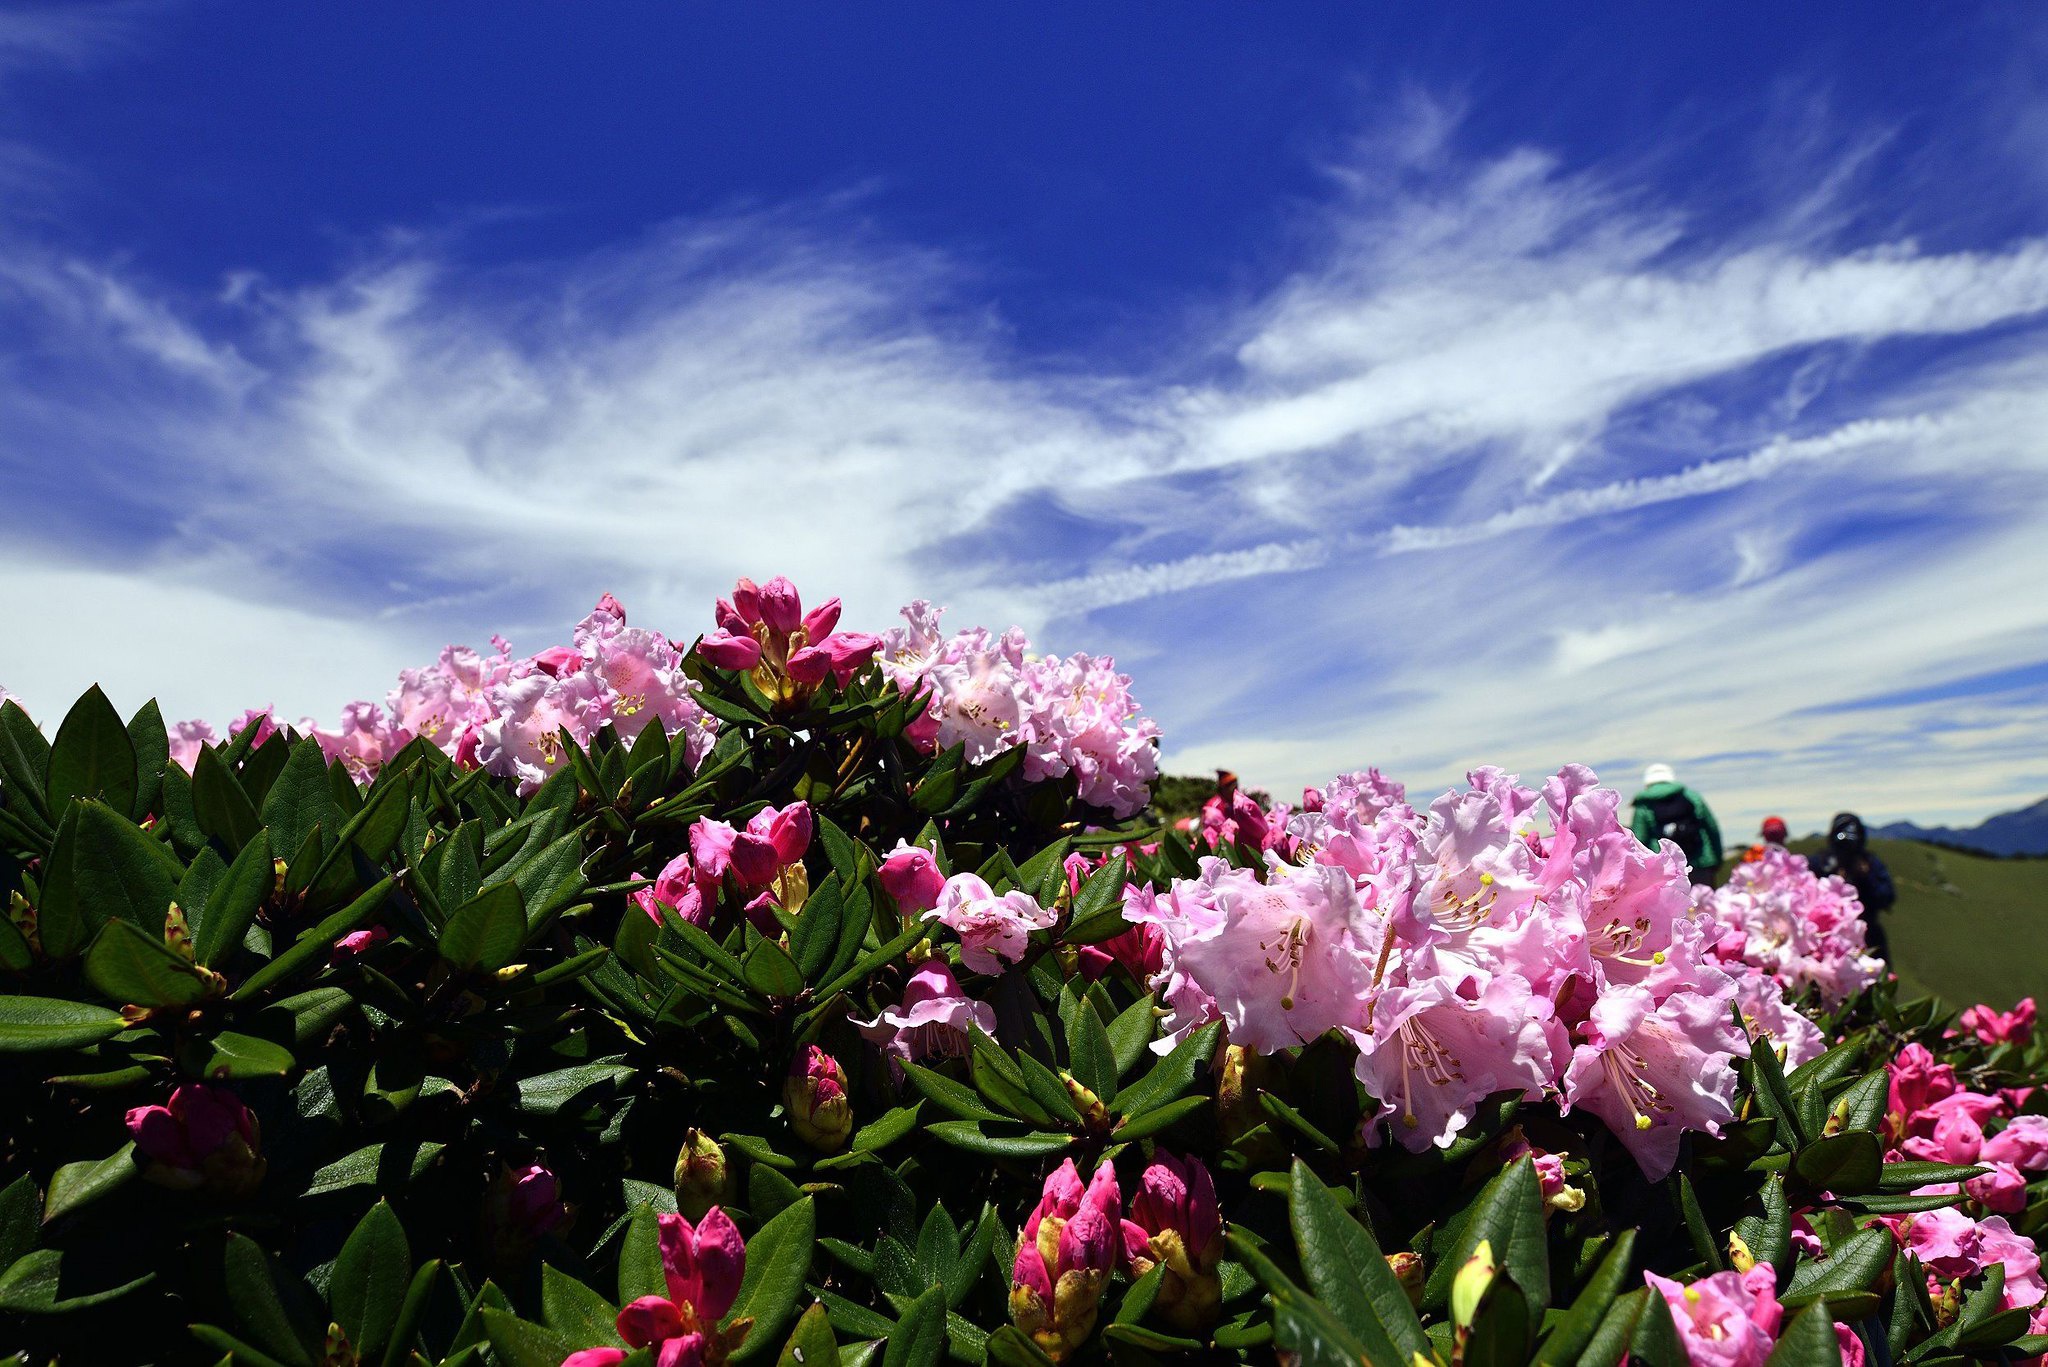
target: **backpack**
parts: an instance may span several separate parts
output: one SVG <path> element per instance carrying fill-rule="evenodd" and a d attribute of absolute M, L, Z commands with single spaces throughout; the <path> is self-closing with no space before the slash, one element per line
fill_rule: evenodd
<path fill-rule="evenodd" d="M 1657 836 L 1675 843 L 1684 854 L 1689 865 L 1697 863 L 1704 851 L 1704 830 L 1697 811 L 1689 794 L 1682 789 L 1643 803 L 1648 809 L 1655 823 Z"/>

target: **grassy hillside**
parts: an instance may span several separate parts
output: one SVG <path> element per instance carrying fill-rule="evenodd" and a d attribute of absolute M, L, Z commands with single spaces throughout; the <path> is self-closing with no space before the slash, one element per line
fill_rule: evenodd
<path fill-rule="evenodd" d="M 1958 1007 L 1981 1001 L 2006 1009 L 2022 995 L 2048 999 L 2048 859 L 1994 859 L 1913 841 L 1875 840 L 1871 846 L 1890 868 L 1899 900 L 1886 919 L 1896 971 L 1909 987 L 1932 993 Z M 1801 853 L 1811 853 L 1821 842 L 1813 840 L 1793 844 Z"/>

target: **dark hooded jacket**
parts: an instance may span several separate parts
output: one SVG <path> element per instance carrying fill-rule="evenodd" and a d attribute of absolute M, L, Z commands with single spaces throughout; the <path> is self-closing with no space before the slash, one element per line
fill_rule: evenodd
<path fill-rule="evenodd" d="M 1851 813 L 1840 813 L 1831 822 L 1827 846 L 1810 860 L 1812 871 L 1819 876 L 1839 876 L 1854 887 L 1863 906 L 1867 943 L 1873 952 L 1888 958 L 1888 939 L 1878 915 L 1895 903 L 1895 892 L 1886 866 L 1867 846 L 1867 834 L 1861 819 Z"/>

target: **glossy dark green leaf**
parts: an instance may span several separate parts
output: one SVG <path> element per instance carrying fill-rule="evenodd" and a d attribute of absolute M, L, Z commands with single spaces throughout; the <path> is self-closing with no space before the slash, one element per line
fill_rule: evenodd
<path fill-rule="evenodd" d="M 266 831 L 259 830 L 245 843 L 224 875 L 213 886 L 193 938 L 196 961 L 211 967 L 238 950 L 258 911 L 275 886 L 275 874 Z"/>
<path fill-rule="evenodd" d="M 349 905 L 303 933 L 291 946 L 245 980 L 231 995 L 236 1001 L 251 998 L 293 974 L 328 959 L 337 940 L 369 919 L 390 893 L 395 881 L 387 877 Z"/>
<path fill-rule="evenodd" d="M 240 851 L 261 827 L 261 821 L 235 773 L 212 747 L 203 747 L 195 759 L 191 782 L 191 798 L 194 815 L 201 829 L 209 836 L 225 845 L 231 854 Z"/>
<path fill-rule="evenodd" d="M 1816 1305 L 1793 1318 L 1782 1332 L 1777 1345 L 1766 1361 L 1766 1367 L 1841 1367 L 1841 1355 L 1831 1318 L 1825 1305 Z"/>
<path fill-rule="evenodd" d="M 1082 997 L 1068 1018 L 1066 1037 L 1070 1071 L 1079 1082 L 1097 1095 L 1106 1105 L 1112 1103 L 1116 1095 L 1119 1072 L 1113 1047 L 1104 1024 L 1092 1001 Z"/>
<path fill-rule="evenodd" d="M 131 1182 L 140 1173 L 134 1159 L 134 1145 L 132 1141 L 101 1160 L 84 1160 L 63 1165 L 52 1174 L 44 1202 L 43 1221 L 48 1224 L 97 1201 Z"/>
<path fill-rule="evenodd" d="M 0 996 L 0 1054 L 78 1048 L 116 1035 L 127 1025 L 117 1012 L 87 1003 L 28 996 Z"/>
<path fill-rule="evenodd" d="M 746 1269 L 732 1308 L 732 1317 L 751 1317 L 756 1323 L 735 1359 L 745 1361 L 773 1353 L 804 1292 L 815 1243 L 815 1211 L 812 1198 L 803 1197 L 763 1224 L 747 1241 Z"/>
<path fill-rule="evenodd" d="M 1895 1245 L 1889 1232 L 1881 1228 L 1872 1228 L 1855 1235 L 1823 1262 L 1803 1262 L 1795 1272 L 1790 1285 L 1780 1299 L 1789 1308 L 1806 1305 L 1824 1296 L 1833 1299 L 1844 1293 L 1868 1292 L 1874 1289 L 1879 1279 L 1890 1265 Z"/>
<path fill-rule="evenodd" d="M 1820 1138 L 1802 1148 L 1795 1159 L 1794 1170 L 1815 1190 L 1841 1195 L 1851 1195 L 1876 1190 L 1883 1164 L 1883 1145 L 1876 1133 L 1858 1129 Z"/>
<path fill-rule="evenodd" d="M 333 1313 L 359 1353 L 370 1356 L 385 1347 L 397 1318 L 412 1276 L 410 1245 L 402 1225 L 388 1203 L 381 1200 L 370 1208 L 345 1242 L 335 1262 L 328 1292 Z"/>
<path fill-rule="evenodd" d="M 38 819 L 51 820 L 58 814 L 52 812 L 45 799 L 50 753 L 49 744 L 40 730 L 16 702 L 0 700 L 0 779 L 11 794 L 18 793 Z"/>
<path fill-rule="evenodd" d="M 57 833 L 39 909 L 44 950 L 55 958 L 67 958 L 92 940 L 107 919 L 117 919 L 161 938 L 165 917 L 185 869 L 170 852 L 126 817 L 97 801 L 80 799 L 67 808 Z"/>
<path fill-rule="evenodd" d="M 803 974 L 785 950 L 773 940 L 763 939 L 750 950 L 743 962 L 745 983 L 763 997 L 788 999 L 802 992 L 804 985 Z"/>
<path fill-rule="evenodd" d="M 615 1326 L 618 1309 L 592 1288 L 551 1264 L 542 1267 L 542 1308 L 547 1327 L 565 1340 L 585 1347 L 624 1346 Z"/>
<path fill-rule="evenodd" d="M 170 762 L 166 727 L 157 702 L 152 698 L 129 720 L 126 729 L 135 757 L 136 795 L 128 811 L 138 823 L 159 809 L 164 773 Z"/>
<path fill-rule="evenodd" d="M 1393 1275 L 1373 1234 L 1337 1202 L 1307 1165 L 1296 1158 L 1290 1172 L 1290 1221 L 1303 1270 L 1313 1291 L 1368 1350 L 1393 1362 L 1409 1362 L 1415 1354 L 1428 1352 L 1427 1338 L 1405 1292 Z"/>
<path fill-rule="evenodd" d="M 1594 1338 L 1595 1333 L 1634 1273 L 1632 1262 L 1637 1230 L 1625 1228 L 1613 1239 L 1583 1290 L 1549 1330 L 1534 1359 L 1535 1367 L 1562 1367 L 1575 1363 Z"/>
<path fill-rule="evenodd" d="M 514 962 L 522 949 L 529 923 L 518 886 L 506 882 L 483 892 L 456 910 L 441 931 L 435 948 L 442 958 L 458 968 L 493 972 Z"/>
<path fill-rule="evenodd" d="M 58 814 L 76 797 L 97 799 L 132 824 L 132 813 L 138 792 L 136 753 L 125 724 L 97 685 L 89 689 L 73 706 L 60 725 L 50 749 L 44 791 L 46 810 Z"/>
<path fill-rule="evenodd" d="M 181 1055 L 189 1071 L 208 1080 L 219 1081 L 285 1076 L 297 1066 L 289 1049 L 267 1039 L 234 1031 L 222 1031 L 208 1039 L 191 1041 Z"/>
<path fill-rule="evenodd" d="M 109 921 L 84 955 L 83 969 L 88 980 L 110 1001 L 153 1008 L 191 1005 L 206 996 L 207 984 L 194 967 L 169 949 L 160 937 L 153 937 L 125 921 Z"/>
<path fill-rule="evenodd" d="M 327 761 L 317 741 L 305 738 L 291 746 L 284 764 L 260 804 L 261 823 L 268 828 L 274 852 L 299 851 L 316 826 L 327 832 L 337 831 L 344 822 L 329 785 Z"/>
<path fill-rule="evenodd" d="M 988 1156 L 1027 1159 L 1044 1157 L 1063 1152 L 1072 1146 L 1074 1139 L 1069 1135 L 1046 1132 L 1033 1132 L 1017 1135 L 995 1135 L 984 1133 L 976 1122 L 962 1120 L 938 1122 L 926 1125 L 926 1133 L 946 1144 L 971 1152 Z"/>

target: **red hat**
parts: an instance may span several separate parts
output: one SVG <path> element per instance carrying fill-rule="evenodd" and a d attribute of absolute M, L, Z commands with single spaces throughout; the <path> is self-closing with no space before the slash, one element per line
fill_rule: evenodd
<path fill-rule="evenodd" d="M 1777 816 L 1768 816 L 1762 824 L 1761 835 L 1767 841 L 1782 843 L 1787 837 L 1788 832 L 1786 824 L 1783 819 Z"/>

